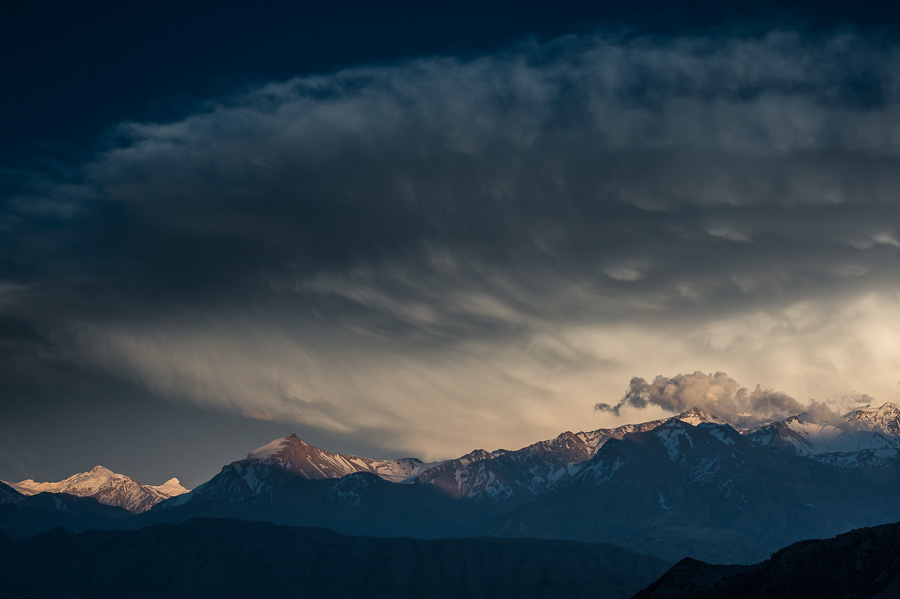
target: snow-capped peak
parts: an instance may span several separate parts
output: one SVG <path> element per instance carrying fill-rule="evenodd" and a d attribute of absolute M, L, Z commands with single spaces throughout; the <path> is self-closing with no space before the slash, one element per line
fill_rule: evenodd
<path fill-rule="evenodd" d="M 148 486 L 149 488 L 154 490 L 168 498 L 184 494 L 190 492 L 180 482 L 178 478 L 173 477 L 160 485 L 152 486 Z"/>
<path fill-rule="evenodd" d="M 297 444 L 307 445 L 294 434 L 289 435 L 289 436 L 278 438 L 252 451 L 247 453 L 247 459 L 262 460 L 278 456 L 288 445 Z"/>
<path fill-rule="evenodd" d="M 125 475 L 118 474 L 101 465 L 97 465 L 87 472 L 78 473 L 58 482 L 37 482 L 32 479 L 28 479 L 15 483 L 6 483 L 24 495 L 33 495 L 44 492 L 53 493 L 65 493 L 85 497 L 93 497 L 100 503 L 122 507 L 136 513 L 144 511 L 166 498 L 188 492 L 177 479 L 171 479 L 162 485 L 155 487 L 142 484 Z"/>
<path fill-rule="evenodd" d="M 263 462 L 267 467 L 274 465 L 295 474 L 311 479 L 338 478 L 351 474 L 361 472 L 372 473 L 392 482 L 410 481 L 426 468 L 434 464 L 426 464 L 415 458 L 405 458 L 390 460 L 377 460 L 361 456 L 332 453 L 304 442 L 295 434 L 276 439 L 248 453 L 247 461 L 255 463 Z"/>
<path fill-rule="evenodd" d="M 720 420 L 707 414 L 700 409 L 695 407 L 693 407 L 675 417 L 677 419 L 688 424 L 695 426 L 701 423 L 706 423 L 725 424 Z"/>
<path fill-rule="evenodd" d="M 99 489 L 113 481 L 128 478 L 123 475 L 117 474 L 102 466 L 98 465 L 88 471 L 73 475 L 59 482 L 37 482 L 32 479 L 27 479 L 17 483 L 9 483 L 20 492 L 26 495 L 32 495 L 43 492 L 60 493 L 64 492 L 81 496 L 93 495 Z"/>
<path fill-rule="evenodd" d="M 844 420 L 853 425 L 857 425 L 869 430 L 880 432 L 892 436 L 900 436 L 900 407 L 893 403 L 888 402 L 879 407 L 874 407 L 870 405 L 865 406 L 852 411 L 844 415 Z"/>
<path fill-rule="evenodd" d="M 790 417 L 782 421 L 763 425 L 750 431 L 749 436 L 757 442 L 764 444 L 772 444 L 790 448 L 802 455 L 816 455 L 828 453 L 844 453 L 868 450 L 895 450 L 900 448 L 900 440 L 896 436 L 886 435 L 874 426 L 864 431 L 832 424 L 812 422 L 804 415 Z"/>

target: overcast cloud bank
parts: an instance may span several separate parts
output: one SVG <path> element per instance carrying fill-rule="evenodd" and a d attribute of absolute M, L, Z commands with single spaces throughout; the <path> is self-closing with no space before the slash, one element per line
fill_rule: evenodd
<path fill-rule="evenodd" d="M 801 397 L 828 399 L 856 391 L 895 401 L 900 357 L 900 260 L 900 51 L 886 40 L 843 34 L 814 36 L 779 30 L 760 37 L 731 34 L 686 38 L 571 37 L 470 60 L 432 58 L 274 83 L 206 103 L 177 123 L 122 123 L 115 145 L 66 177 L 29 183 L 30 191 L 3 199 L 0 276 L 3 376 L 21 397 L 30 377 L 71 377 L 71 369 L 128 379 L 165 397 L 367 438 L 375 445 L 422 455 L 426 445 L 440 458 L 497 437 L 512 447 L 567 428 L 597 428 L 642 409 L 676 410 L 690 402 L 698 373 L 667 381 L 634 379 L 624 399 L 599 420 L 589 407 L 621 396 L 621 384 L 636 373 L 717 371 L 701 397 L 713 408 L 780 415 L 800 404 L 785 394 L 741 388 L 720 371 Z"/>

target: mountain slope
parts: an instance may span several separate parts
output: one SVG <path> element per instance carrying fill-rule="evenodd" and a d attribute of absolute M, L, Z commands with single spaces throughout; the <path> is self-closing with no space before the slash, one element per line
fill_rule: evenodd
<path fill-rule="evenodd" d="M 644 423 L 624 425 L 616 428 L 574 433 L 568 431 L 551 440 L 541 441 L 515 451 L 500 450 L 492 452 L 477 450 L 458 459 L 445 462 L 425 470 L 418 477 L 419 483 L 435 485 L 454 497 L 482 499 L 511 502 L 521 504 L 537 496 L 570 477 L 608 441 L 622 438 L 628 434 L 653 430 L 668 420 L 659 420 Z M 693 424 L 719 421 L 697 409 L 692 409 L 674 418 Z"/>
<path fill-rule="evenodd" d="M 670 565 L 658 559 L 637 555 L 617 547 L 560 541 L 476 539 L 426 541 L 404 538 L 345 537 L 326 530 L 289 528 L 264 523 L 227 520 L 193 520 L 179 526 L 159 525 L 135 531 L 70 533 L 55 531 L 0 549 L 0 574 L 4 581 L 4 591 L 13 596 L 176 596 L 234 598 L 288 595 L 311 598 L 372 597 L 470 597 L 474 598 L 583 597 L 627 598 L 656 578 Z"/>
<path fill-rule="evenodd" d="M 299 526 L 323 526 L 342 533 L 425 538 L 476 536 L 531 537 L 613 542 L 674 561 L 686 556 L 742 563 L 757 561 L 791 542 L 900 519 L 896 480 L 900 479 L 900 456 L 890 445 L 899 438 L 847 424 L 847 429 L 812 424 L 801 417 L 742 432 L 694 409 L 670 419 L 580 433 L 568 432 L 514 451 L 480 449 L 453 460 L 428 465 L 416 459 L 380 460 L 328 452 L 292 436 L 278 439 L 223 467 L 217 475 L 191 492 L 172 497 L 127 521 L 97 523 L 97 527 L 138 527 L 160 522 L 178 523 L 196 517 L 231 517 Z M 99 468 L 59 483 L 110 501 L 99 489 L 124 477 Z M 47 518 L 42 512 L 28 530 L 40 530 Z M 157 487 L 141 487 L 141 492 L 159 492 L 177 480 Z"/>
<path fill-rule="evenodd" d="M 858 472 L 837 469 L 775 447 L 758 445 L 728 425 L 704 423 L 693 426 L 673 418 L 661 427 L 608 442 L 571 480 L 554 488 L 497 523 L 490 533 L 502 536 L 527 536 L 613 542 L 656 555 L 675 558 L 686 556 L 746 563 L 762 559 L 778 548 L 800 539 L 832 534 L 900 518 L 894 485 Z"/>
<path fill-rule="evenodd" d="M 856 530 L 831 539 L 802 541 L 781 550 L 764 562 L 748 566 L 716 566 L 690 559 L 682 560 L 657 581 L 636 595 L 635 599 L 712 599 L 721 598 L 736 599 L 765 597 L 773 599 L 803 597 L 815 597 L 821 599 L 857 598 L 857 599 L 900 597 L 900 524 L 889 524 L 871 528 Z"/>
<path fill-rule="evenodd" d="M 161 508 L 172 508 L 190 503 L 194 505 L 208 504 L 214 501 L 231 503 L 268 494 L 285 483 L 294 479 L 311 480 L 337 480 L 349 475 L 365 473 L 396 483 L 411 481 L 428 465 L 414 458 L 391 460 L 378 460 L 357 456 L 332 453 L 304 442 L 294 434 L 273 441 L 266 445 L 248 453 L 245 459 L 236 461 L 224 466 L 218 474 L 192 491 L 160 504 Z"/>
<path fill-rule="evenodd" d="M 619 439 L 629 433 L 650 430 L 667 421 L 657 421 L 578 433 L 564 432 L 554 439 L 539 442 L 515 451 L 499 450 L 490 452 L 479 448 L 459 458 L 433 463 L 425 463 L 416 458 L 381 460 L 330 452 L 307 443 L 293 435 L 277 439 L 247 454 L 246 458 L 225 466 L 220 473 L 192 493 L 170 504 L 180 504 L 200 495 L 217 495 L 228 501 L 236 501 L 266 492 L 288 480 L 294 475 L 307 479 L 337 479 L 354 473 L 372 473 L 389 482 L 427 484 L 435 487 L 454 498 L 487 499 L 497 502 L 525 502 L 572 474 L 577 465 L 592 457 L 601 446 L 610 439 Z M 676 418 L 691 422 L 719 422 L 697 410 L 691 410 Z"/>
<path fill-rule="evenodd" d="M 271 464 L 254 465 L 255 475 L 265 482 L 257 493 L 248 496 L 243 472 L 234 467 L 227 467 L 210 482 L 210 486 L 160 504 L 148 512 L 137 517 L 139 524 L 160 522 L 179 523 L 195 517 L 230 517 L 248 520 L 261 520 L 285 525 L 325 527 L 343 534 L 389 536 L 409 536 L 421 538 L 476 536 L 483 530 L 482 522 L 493 513 L 469 502 L 462 502 L 429 485 L 390 483 L 371 473 L 358 472 L 339 479 L 309 479 L 288 473 Z"/>
<path fill-rule="evenodd" d="M 900 437 L 886 434 L 879 427 L 875 426 L 876 430 L 861 430 L 857 428 L 840 428 L 828 423 L 820 424 L 807 421 L 801 416 L 793 416 L 782 421 L 769 424 L 757 428 L 746 434 L 749 438 L 760 444 L 774 445 L 789 449 L 799 454 L 811 456 L 827 453 L 846 453 L 871 450 L 882 450 L 896 454 L 900 447 Z"/>
<path fill-rule="evenodd" d="M 0 482 L 0 504 L 6 504 L 17 503 L 26 497 L 14 488 L 4 483 Z"/>
<path fill-rule="evenodd" d="M 248 453 L 247 461 L 266 463 L 277 463 L 290 472 L 309 479 L 339 478 L 357 472 L 370 472 L 392 482 L 402 482 L 413 478 L 429 465 L 415 458 L 404 458 L 392 460 L 379 460 L 353 455 L 346 455 L 329 452 L 309 444 L 293 435 L 275 440 L 266 445 Z"/>
<path fill-rule="evenodd" d="M 5 483 L 25 495 L 34 495 L 40 493 L 64 493 L 84 497 L 93 497 L 100 503 L 121 507 L 135 513 L 144 512 L 161 501 L 188 491 L 174 478 L 159 486 L 144 485 L 127 476 L 115 473 L 104 467 L 99 465 L 87 472 L 76 474 L 58 482 L 39 482 L 29 479 L 16 483 Z"/>
<path fill-rule="evenodd" d="M 894 492 L 900 468 L 896 450 L 883 448 L 844 452 L 809 450 L 814 444 L 806 438 L 803 452 L 798 445 L 761 438 L 759 430 L 743 433 L 695 409 L 670 419 L 584 433 L 566 433 L 515 451 L 477 451 L 429 467 L 411 459 L 420 474 L 395 485 L 389 477 L 373 472 L 375 460 L 326 452 L 291 436 L 276 441 L 223 468 L 218 475 L 194 491 L 159 504 L 143 521 L 181 522 L 192 517 L 238 517 L 294 525 L 327 527 L 347 534 L 406 535 L 422 538 L 451 537 L 483 534 L 614 542 L 673 561 L 688 556 L 749 564 L 792 542 L 899 519 L 900 512 Z M 792 434 L 833 431 L 795 418 L 774 424 Z M 829 450 L 871 446 L 834 442 L 845 430 L 811 437 L 815 443 L 830 441 Z M 879 432 L 853 431 L 868 439 L 892 443 L 896 440 Z M 367 469 L 335 478 L 353 468 Z"/>
<path fill-rule="evenodd" d="M 129 524 L 133 515 L 126 509 L 100 503 L 92 497 L 79 497 L 71 494 L 42 492 L 35 495 L 24 497 L 15 504 L 0 504 L 0 531 L 13 537 L 22 538 L 58 527 L 64 527 L 69 530 L 78 531 L 94 528 L 120 528 Z"/>

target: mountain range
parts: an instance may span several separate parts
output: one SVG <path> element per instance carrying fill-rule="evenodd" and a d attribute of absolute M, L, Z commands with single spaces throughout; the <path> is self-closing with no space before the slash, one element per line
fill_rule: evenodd
<path fill-rule="evenodd" d="M 802 539 L 830 536 L 856 528 L 900 520 L 900 502 L 896 502 L 900 457 L 900 411 L 892 403 L 879 407 L 867 406 L 847 413 L 841 422 L 821 424 L 804 414 L 744 430 L 695 409 L 668 419 L 586 432 L 568 432 L 517 450 L 475 450 L 458 458 L 429 464 L 415 458 L 381 460 L 329 452 L 291 435 L 273 441 L 222 468 L 218 475 L 195 489 L 156 502 L 150 509 L 126 502 L 122 506 L 138 514 L 126 518 L 96 510 L 92 528 L 137 528 L 163 522 L 178 523 L 197 517 L 229 517 L 288 525 L 325 527 L 344 534 L 431 539 L 475 536 L 524 537 L 612 543 L 672 561 L 687 557 L 727 563 L 751 563 L 765 559 L 775 550 Z M 39 520 L 13 527 L 7 522 L 38 495 L 0 505 L 0 530 L 20 537 L 48 527 Z M 85 530 L 75 518 L 62 524 L 72 530 Z M 111 496 L 94 493 L 99 501 Z"/>
<path fill-rule="evenodd" d="M 24 496 L 30 496 L 42 493 L 67 494 L 82 497 L 91 497 L 103 504 L 120 507 L 134 513 L 140 513 L 148 510 L 159 502 L 188 492 L 177 478 L 171 478 L 159 486 L 144 485 L 125 475 L 115 473 L 104 467 L 99 465 L 86 472 L 73 475 L 59 482 L 36 482 L 30 478 L 16 483 L 3 481 L 0 482 Z M 0 502 L 4 502 L 4 491 L 0 486 Z"/>
<path fill-rule="evenodd" d="M 353 455 L 332 453 L 308 444 L 294 435 L 281 438 L 248 453 L 246 458 L 226 465 L 218 475 L 173 505 L 178 505 L 212 494 L 236 500 L 257 495 L 278 485 L 291 475 L 309 480 L 336 479 L 352 474 L 369 473 L 389 482 L 433 486 L 449 497 L 497 501 L 526 500 L 540 494 L 577 470 L 577 466 L 593 457 L 601 446 L 611 439 L 621 439 L 627 434 L 651 430 L 663 424 L 666 419 L 639 424 L 630 424 L 616 428 L 574 433 L 568 431 L 551 440 L 541 441 L 515 451 L 476 449 L 458 458 L 426 464 L 415 457 L 380 461 Z M 686 422 L 719 422 L 697 410 L 691 410 L 675 418 Z"/>

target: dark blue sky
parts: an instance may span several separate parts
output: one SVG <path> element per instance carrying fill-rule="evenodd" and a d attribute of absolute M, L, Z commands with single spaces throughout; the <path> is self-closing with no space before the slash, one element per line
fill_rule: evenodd
<path fill-rule="evenodd" d="M 328 449 L 384 457 L 444 458 L 487 445 L 513 447 L 569 429 L 593 429 L 614 421 L 591 406 L 619 402 L 630 378 L 724 369 L 744 385 L 781 388 L 802 403 L 810 397 L 840 405 L 866 392 L 893 401 L 898 375 L 883 366 L 900 353 L 899 338 L 883 325 L 897 311 L 898 175 L 896 9 L 878 3 L 638 2 L 620 3 L 320 3 L 134 2 L 108 6 L 33 2 L 4 8 L 0 23 L 0 358 L 0 479 L 56 480 L 99 463 L 152 484 L 176 475 L 192 487 L 249 449 L 292 431 Z"/>
<path fill-rule="evenodd" d="M 5 92 L 0 99 L 0 161 L 6 165 L 32 165 L 48 159 L 77 160 L 96 148 L 97 136 L 124 120 L 166 120 L 188 114 L 198 100 L 216 97 L 244 86 L 366 63 L 380 63 L 433 54 L 468 56 L 495 51 L 526 39 L 546 41 L 561 35 L 590 33 L 597 30 L 626 29 L 638 34 L 677 35 L 719 27 L 738 27 L 765 30 L 777 24 L 796 25 L 814 31 L 849 26 L 870 31 L 895 26 L 897 11 L 886 3 L 813 1 L 789 3 L 699 1 L 669 2 L 641 0 L 626 2 L 446 2 L 442 3 L 296 2 L 268 2 L 261 5 L 237 2 L 137 2 L 117 3 L 21 2 L 5 8 L 0 27 L 0 51 Z"/>

